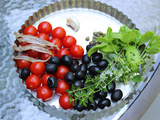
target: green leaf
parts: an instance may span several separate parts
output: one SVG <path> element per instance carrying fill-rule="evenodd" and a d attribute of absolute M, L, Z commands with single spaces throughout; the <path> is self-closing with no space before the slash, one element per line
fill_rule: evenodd
<path fill-rule="evenodd" d="M 133 77 L 132 80 L 133 82 L 137 83 L 143 81 L 143 80 L 142 76 L 138 75 L 137 75 Z"/>
<path fill-rule="evenodd" d="M 111 39 L 112 29 L 113 28 L 108 27 L 107 32 L 107 33 L 104 37 L 109 39 L 110 37 Z"/>
<path fill-rule="evenodd" d="M 94 102 L 93 97 L 93 95 L 89 97 L 89 101 L 92 102 Z"/>
<path fill-rule="evenodd" d="M 149 31 L 146 32 L 146 33 L 141 36 L 138 42 L 139 46 L 140 45 L 147 43 L 153 36 L 153 33 Z"/>
<path fill-rule="evenodd" d="M 146 48 L 146 51 L 150 54 L 156 54 L 160 52 L 160 36 L 154 36 L 149 42 L 148 46 L 150 46 Z"/>
<path fill-rule="evenodd" d="M 113 33 L 112 34 L 112 38 L 115 39 L 122 39 L 122 34 L 120 33 L 115 32 Z"/>
<path fill-rule="evenodd" d="M 101 43 L 103 44 L 99 44 L 91 48 L 88 52 L 88 55 L 90 58 L 91 54 L 92 54 L 97 51 L 101 48 L 107 45 L 105 44 L 107 43 Z"/>
<path fill-rule="evenodd" d="M 87 107 L 87 105 L 84 101 L 82 102 L 85 107 Z"/>
<path fill-rule="evenodd" d="M 125 25 L 120 27 L 119 33 L 123 33 L 122 34 L 127 32 L 132 30 L 130 29 Z"/>
<path fill-rule="evenodd" d="M 99 51 L 107 53 L 114 53 L 114 52 L 119 50 L 119 46 L 113 45 L 107 45 L 101 48 L 99 48 Z"/>
<path fill-rule="evenodd" d="M 127 43 L 132 42 L 133 41 L 134 43 L 138 36 L 137 35 L 137 33 L 136 35 L 133 31 L 129 31 L 125 33 L 124 33 L 121 40 L 123 41 L 121 42 Z"/>
<path fill-rule="evenodd" d="M 77 96 L 81 96 L 81 94 L 78 90 L 75 94 Z"/>
<path fill-rule="evenodd" d="M 148 48 L 147 47 L 146 52 L 147 52 L 151 55 L 152 55 L 156 54 L 160 52 L 160 48 L 159 48 L 152 46 Z"/>
<path fill-rule="evenodd" d="M 68 93 L 70 93 L 70 90 L 68 89 L 65 91 Z"/>
<path fill-rule="evenodd" d="M 98 37 L 96 41 L 98 42 L 107 43 L 107 39 L 103 37 L 99 37 L 99 39 Z"/>
<path fill-rule="evenodd" d="M 128 46 L 126 52 L 126 54 L 125 54 L 127 58 L 127 60 L 130 64 L 130 65 L 134 67 L 135 66 L 136 66 L 139 60 L 139 51 L 133 46 Z"/>

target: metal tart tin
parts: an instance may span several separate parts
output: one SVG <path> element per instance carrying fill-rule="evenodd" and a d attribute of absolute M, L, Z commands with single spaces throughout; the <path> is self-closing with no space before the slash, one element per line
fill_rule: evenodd
<path fill-rule="evenodd" d="M 84 39 L 88 36 L 92 39 L 93 33 L 93 32 L 97 31 L 106 32 L 108 27 L 112 27 L 113 31 L 118 31 L 120 27 L 120 26 L 125 25 L 124 24 L 130 28 L 135 29 L 136 29 L 136 25 L 125 15 L 121 12 L 114 8 L 104 3 L 93 1 L 95 0 L 64 0 L 66 1 L 55 2 L 54 4 L 50 4 L 38 10 L 38 12 L 33 13 L 33 15 L 29 17 L 21 27 L 22 28 L 18 31 L 21 33 L 23 32 L 24 28 L 30 25 L 34 25 L 36 28 L 41 21 L 47 21 L 51 23 L 53 27 L 54 28 L 59 26 L 63 27 L 66 31 L 68 35 L 72 35 L 77 39 L 77 43 L 85 48 L 85 46 L 90 43 Z M 41 99 L 37 99 L 36 97 L 36 93 L 33 91 L 27 90 L 29 91 L 25 93 L 28 94 L 30 100 L 40 109 L 48 113 L 52 116 L 57 117 L 57 119 L 70 119 L 75 120 L 82 119 L 95 120 L 105 118 L 111 119 L 119 117 L 118 118 L 127 110 L 129 106 L 133 101 L 134 95 L 140 92 L 139 88 L 142 84 L 136 84 L 130 81 L 126 86 L 122 83 L 117 83 L 117 88 L 121 88 L 123 92 L 123 96 L 122 100 L 116 103 L 112 103 L 111 107 L 103 109 L 98 109 L 95 111 L 87 111 L 83 110 L 82 112 L 79 112 L 75 110 L 63 110 L 59 105 L 59 104 L 58 100 L 59 96 L 55 94 L 52 96 L 54 96 L 52 100 L 47 102 L 43 102 Z M 70 17 L 75 17 L 79 20 L 80 24 L 80 28 L 78 32 L 73 31 L 71 28 L 66 25 L 66 20 Z M 150 67 L 146 70 L 148 70 L 144 75 L 145 82 L 149 81 L 148 73 L 151 69 L 151 67 Z M 15 55 L 19 54 L 15 50 L 14 55 Z M 106 97 L 110 98 L 110 94 Z M 18 68 L 16 72 L 19 72 Z"/>

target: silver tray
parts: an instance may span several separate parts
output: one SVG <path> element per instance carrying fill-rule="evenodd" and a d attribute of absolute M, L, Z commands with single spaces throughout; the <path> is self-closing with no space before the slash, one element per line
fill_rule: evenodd
<path fill-rule="evenodd" d="M 37 27 L 40 22 L 45 21 L 49 21 L 52 25 L 54 27 L 61 26 L 66 30 L 67 34 L 68 35 L 72 35 L 76 38 L 78 42 L 76 43 L 84 47 L 90 42 L 85 41 L 85 39 L 88 35 L 91 39 L 93 35 L 93 32 L 97 31 L 101 31 L 105 33 L 108 27 L 112 27 L 113 31 L 118 31 L 120 27 L 124 24 L 133 29 L 136 29 L 136 27 L 128 17 L 121 12 L 114 8 L 105 4 L 91 0 L 92 1 L 76 0 L 68 0 L 64 1 L 56 2 L 53 4 L 51 4 L 41 9 L 36 12 L 31 16 L 29 18 L 21 28 L 18 32 L 23 32 L 23 30 L 26 26 L 33 25 Z M 146 73 L 144 73 L 144 84 L 143 82 L 139 84 L 135 84 L 130 81 L 127 85 L 122 84 L 124 83 L 118 83 L 116 87 L 122 89 L 124 95 L 123 96 L 122 100 L 117 103 L 113 103 L 112 106 L 103 110 L 99 109 L 95 111 L 84 111 L 80 112 L 73 110 L 63 110 L 59 105 L 58 100 L 59 96 L 55 94 L 52 96 L 54 96 L 52 100 L 47 102 L 42 102 L 42 100 L 38 99 L 35 97 L 36 95 L 34 91 L 27 90 L 29 91 L 27 92 L 31 93 L 31 95 L 30 100 L 34 102 L 39 108 L 48 113 L 52 116 L 59 118 L 65 118 L 65 116 L 70 118 L 74 120 L 78 119 L 87 119 L 94 120 L 104 118 L 118 118 L 129 108 L 129 104 L 134 101 L 134 95 L 141 92 L 142 88 L 150 79 L 152 72 L 149 74 L 147 73 L 151 71 L 151 67 L 147 69 Z M 80 24 L 80 28 L 78 32 L 75 32 L 70 28 L 66 25 L 66 20 L 68 17 L 72 17 L 72 16 L 77 18 L 79 20 Z M 155 56 L 156 60 L 158 56 L 159 55 Z M 16 52 L 15 51 L 14 55 L 18 53 Z M 106 96 L 110 98 L 110 95 Z"/>

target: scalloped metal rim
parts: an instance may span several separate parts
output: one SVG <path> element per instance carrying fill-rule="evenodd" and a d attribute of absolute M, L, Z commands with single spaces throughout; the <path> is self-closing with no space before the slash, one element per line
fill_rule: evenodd
<path fill-rule="evenodd" d="M 111 6 L 108 5 L 104 3 L 93 1 L 95 0 L 69 0 L 63 1 L 63 0 L 59 2 L 55 2 L 54 4 L 50 4 L 47 6 L 43 7 L 43 8 L 38 10 L 38 12 L 33 13 L 33 16 L 30 16 L 21 27 L 22 28 L 18 31 L 21 33 L 23 32 L 24 28 L 30 25 L 32 25 L 39 20 L 47 15 L 48 15 L 54 12 L 66 9 L 79 8 L 84 8 L 96 10 L 102 12 L 111 16 L 122 23 L 129 27 L 129 28 L 136 29 L 136 25 L 125 15 L 121 12 Z M 80 112 L 73 110 L 64 110 L 61 108 L 57 109 L 55 106 L 51 106 L 52 110 L 63 111 L 64 114 L 67 114 L 72 117 L 75 116 L 79 118 L 83 118 L 85 115 L 87 118 L 91 118 L 89 117 L 92 116 L 92 118 L 99 118 L 103 117 L 107 112 L 108 115 L 112 115 L 115 111 L 117 111 L 122 107 L 130 101 L 127 100 L 133 98 L 133 94 L 136 92 L 134 91 L 133 93 L 126 98 L 114 105 L 108 108 L 106 108 L 103 110 L 99 109 L 95 111 L 84 111 Z M 38 107 L 42 106 L 49 107 L 50 107 L 50 106 L 39 100 L 40 101 L 40 105 Z M 17 55 L 17 51 L 12 54 Z M 18 73 L 18 68 L 17 71 Z M 15 42 L 16 44 L 16 41 Z M 101 115 L 98 115 L 99 114 Z"/>

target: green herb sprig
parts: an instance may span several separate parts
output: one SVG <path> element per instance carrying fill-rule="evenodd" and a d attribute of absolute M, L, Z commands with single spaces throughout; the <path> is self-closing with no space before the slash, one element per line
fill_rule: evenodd
<path fill-rule="evenodd" d="M 154 32 L 148 31 L 144 34 L 141 34 L 138 30 L 132 29 L 130 29 L 125 25 L 121 27 L 120 28 L 119 32 L 112 32 L 112 30 L 109 26 L 106 35 L 103 37 L 99 37 L 96 41 L 101 44 L 96 45 L 89 50 L 88 53 L 89 58 L 93 53 L 97 51 L 101 52 L 104 56 L 104 60 L 105 59 L 109 61 L 109 63 L 107 67 L 104 71 L 101 71 L 101 74 L 97 75 L 93 78 L 89 77 L 91 76 L 86 76 L 85 86 L 84 88 L 74 87 L 74 85 L 71 86 L 71 90 L 67 90 L 67 94 L 68 93 L 70 98 L 70 102 L 74 100 L 74 105 L 77 105 L 77 101 L 85 106 L 87 106 L 88 101 L 93 102 L 94 94 L 99 91 L 107 92 L 106 86 L 111 84 L 110 83 L 113 81 L 117 81 L 119 80 L 127 84 L 129 80 L 131 80 L 136 83 L 139 82 L 143 81 L 143 79 L 141 73 L 145 70 L 146 66 L 151 65 L 154 63 L 154 59 L 151 58 L 151 56 L 160 52 L 160 36 L 155 35 L 156 31 L 156 28 Z M 70 96 L 70 95 L 74 97 L 70 97 Z"/>

